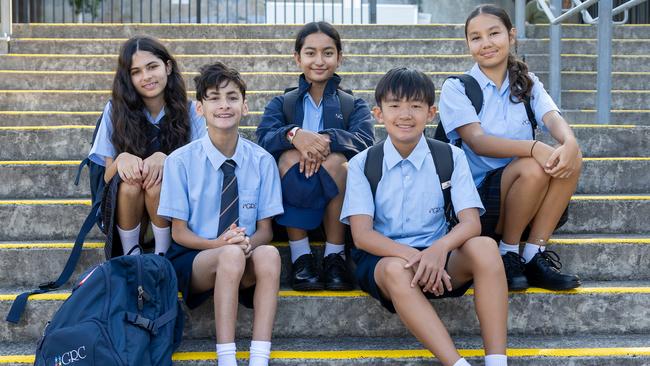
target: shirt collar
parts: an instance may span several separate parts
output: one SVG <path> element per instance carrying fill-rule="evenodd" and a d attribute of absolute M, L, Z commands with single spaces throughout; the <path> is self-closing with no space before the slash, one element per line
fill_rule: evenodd
<path fill-rule="evenodd" d="M 470 70 L 468 74 L 476 79 L 482 91 L 489 85 L 491 85 L 496 88 L 496 84 L 486 76 L 480 68 L 477 62 Z M 507 70 L 506 72 L 506 76 L 500 90 L 498 91 L 499 95 L 503 95 L 509 88 L 509 75 Z"/>
<path fill-rule="evenodd" d="M 164 106 L 154 120 L 150 112 L 145 108 L 144 107 L 144 112 L 147 119 L 150 123 L 157 125 L 165 115 L 165 111 L 166 109 Z"/>
<path fill-rule="evenodd" d="M 431 154 L 424 135 L 422 135 L 416 146 L 409 156 L 405 159 L 403 159 L 392 143 L 390 136 L 387 137 L 384 146 L 384 159 L 387 165 L 388 170 L 390 170 L 404 160 L 409 161 L 418 171 L 422 167 L 427 154 Z"/>
<path fill-rule="evenodd" d="M 234 160 L 238 167 L 241 167 L 244 161 L 244 154 L 242 145 L 243 145 L 241 136 L 238 135 L 238 138 L 236 147 L 235 152 L 232 157 L 229 158 L 225 156 L 215 147 L 210 139 L 209 134 L 206 133 L 201 139 L 201 143 L 203 147 L 208 159 L 212 165 L 215 170 L 219 171 L 221 166 L 225 161 L 229 159 Z"/>
<path fill-rule="evenodd" d="M 319 110 L 321 107 L 322 109 L 323 102 L 323 98 L 321 98 L 321 100 L 320 104 L 317 105 L 310 93 L 305 93 L 305 95 L 303 98 L 303 103 L 307 98 L 312 105 L 314 109 Z"/>

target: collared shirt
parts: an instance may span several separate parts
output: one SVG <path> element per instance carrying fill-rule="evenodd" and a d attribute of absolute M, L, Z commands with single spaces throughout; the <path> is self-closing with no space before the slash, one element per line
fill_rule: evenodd
<path fill-rule="evenodd" d="M 448 137 L 452 141 L 459 138 L 456 128 L 475 122 L 480 122 L 482 128 L 486 134 L 498 137 L 516 140 L 532 140 L 532 128 L 525 109 L 524 103 L 513 103 L 510 99 L 510 89 L 507 75 L 500 89 L 480 70 L 476 63 L 468 73 L 476 79 L 483 93 L 484 103 L 478 116 L 470 101 L 460 80 L 450 79 L 443 84 L 441 92 L 439 105 L 440 117 Z M 475 184 L 479 186 L 483 181 L 487 172 L 507 165 L 513 158 L 495 158 L 477 155 L 466 143 L 461 146 L 466 154 Z M 539 127 L 545 129 L 542 118 L 548 111 L 559 111 L 557 106 L 545 90 L 542 84 L 534 74 L 528 73 L 533 82 L 531 98 L 531 106 Z"/>
<path fill-rule="evenodd" d="M 259 146 L 246 139 L 239 137 L 234 155 L 230 158 L 223 155 L 212 143 L 207 133 L 202 138 L 176 150 L 165 161 L 158 214 L 170 220 L 174 218 L 186 221 L 190 230 L 202 238 L 213 239 L 218 236 L 219 218 L 223 180 L 223 174 L 220 168 L 226 159 L 232 159 L 236 164 L 235 174 L 237 178 L 239 201 L 239 225 L 246 228 L 246 235 L 253 236 L 257 221 L 283 213 L 280 179 L 277 167 L 271 155 Z"/>
<path fill-rule="evenodd" d="M 303 98 L 303 104 L 304 116 L 302 126 L 303 129 L 314 132 L 318 132 L 323 130 L 323 100 L 317 105 L 312 97 L 308 91 Z"/>
<path fill-rule="evenodd" d="M 99 128 L 91 149 L 89 153 L 90 160 L 102 166 L 105 166 L 105 159 L 110 158 L 114 159 L 117 155 L 111 139 L 114 130 L 111 115 L 111 102 L 109 101 L 105 107 L 103 113 Z M 192 101 L 189 109 L 190 119 L 191 137 L 190 142 L 195 140 L 206 134 L 206 126 L 205 119 L 196 112 L 196 102 Z M 145 107 L 144 113 L 147 119 L 150 123 L 157 125 L 165 115 L 165 108 L 162 109 L 155 119 L 151 115 Z"/>
<path fill-rule="evenodd" d="M 447 228 L 444 212 L 444 199 L 435 166 L 426 140 L 423 136 L 407 158 L 403 159 L 388 137 L 383 145 L 384 153 L 382 177 L 378 184 L 374 202 L 369 182 L 364 173 L 364 168 L 368 150 L 363 151 L 350 160 L 349 164 L 345 196 L 340 220 L 349 225 L 349 217 L 355 215 L 368 215 L 372 217 L 374 229 L 391 239 L 400 243 L 414 247 L 427 247 L 446 234 Z M 452 145 L 454 168 L 451 179 L 451 198 L 456 213 L 468 208 L 478 208 L 481 215 L 484 211 L 483 206 L 472 180 L 468 165 L 463 152 Z"/>

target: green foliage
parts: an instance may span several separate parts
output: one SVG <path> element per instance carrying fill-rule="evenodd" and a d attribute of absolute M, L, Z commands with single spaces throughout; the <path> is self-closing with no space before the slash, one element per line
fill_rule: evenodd
<path fill-rule="evenodd" d="M 68 0 L 70 5 L 74 8 L 75 14 L 79 14 L 83 12 L 86 13 L 91 13 L 94 18 L 98 15 L 98 10 L 102 1 L 103 0 Z"/>

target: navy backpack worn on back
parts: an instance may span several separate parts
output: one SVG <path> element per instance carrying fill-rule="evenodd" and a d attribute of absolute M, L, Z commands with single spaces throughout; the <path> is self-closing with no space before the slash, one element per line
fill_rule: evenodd
<path fill-rule="evenodd" d="M 171 263 L 164 257 L 152 254 L 117 257 L 88 271 L 74 288 L 71 295 L 63 304 L 46 327 L 36 351 L 35 366 L 67 365 L 84 366 L 96 365 L 109 366 L 117 365 L 160 366 L 172 365 L 171 355 L 180 343 L 184 320 L 179 301 L 176 276 Z"/>

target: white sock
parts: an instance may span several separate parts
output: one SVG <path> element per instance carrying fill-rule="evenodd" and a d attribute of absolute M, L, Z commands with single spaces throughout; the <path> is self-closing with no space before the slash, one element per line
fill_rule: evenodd
<path fill-rule="evenodd" d="M 265 341 L 256 341 L 251 341 L 250 352 L 249 366 L 268 366 L 270 357 L 271 342 Z"/>
<path fill-rule="evenodd" d="M 224 344 L 216 344 L 216 349 L 218 360 L 218 366 L 237 366 L 236 355 L 236 347 L 235 343 L 226 343 Z"/>
<path fill-rule="evenodd" d="M 471 366 L 464 358 L 460 358 L 453 366 Z"/>
<path fill-rule="evenodd" d="M 517 254 L 519 254 L 519 245 L 517 244 L 511 245 L 513 244 L 508 244 L 504 242 L 501 240 L 499 244 L 499 247 L 500 255 L 504 255 L 508 252 L 513 252 Z"/>
<path fill-rule="evenodd" d="M 123 250 L 123 254 L 125 255 L 130 252 L 132 248 L 136 247 L 139 243 L 140 231 L 140 223 L 134 229 L 128 230 L 124 230 L 117 225 L 117 230 L 121 241 Z M 136 249 L 130 254 L 134 255 L 141 254 L 140 249 Z"/>
<path fill-rule="evenodd" d="M 289 244 L 291 252 L 291 258 L 293 264 L 296 260 L 303 255 L 307 254 L 311 254 L 311 250 L 308 237 L 299 240 L 293 241 L 289 240 Z"/>
<path fill-rule="evenodd" d="M 167 227 L 161 228 L 152 223 L 152 227 L 154 238 L 155 244 L 155 248 L 154 253 L 157 254 L 161 253 L 165 254 L 169 248 L 171 244 L 171 228 Z"/>
<path fill-rule="evenodd" d="M 545 246 L 541 246 L 534 244 L 530 243 L 526 243 L 524 247 L 523 256 L 526 262 L 527 263 L 531 261 L 534 256 L 535 255 L 540 251 L 545 251 Z"/>
<path fill-rule="evenodd" d="M 333 244 L 329 242 L 326 242 L 324 257 L 326 257 L 330 254 L 335 253 L 340 255 L 344 259 L 346 258 L 344 248 L 345 250 L 345 245 L 343 244 Z"/>
<path fill-rule="evenodd" d="M 492 354 L 490 355 L 486 355 L 485 358 L 485 366 L 507 366 L 507 357 L 506 355 L 496 354 Z"/>

